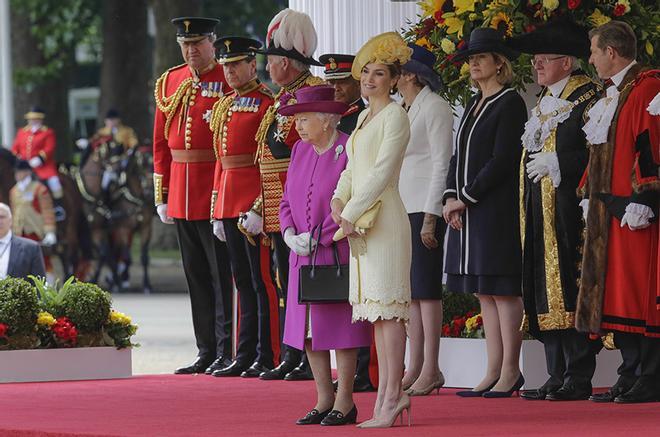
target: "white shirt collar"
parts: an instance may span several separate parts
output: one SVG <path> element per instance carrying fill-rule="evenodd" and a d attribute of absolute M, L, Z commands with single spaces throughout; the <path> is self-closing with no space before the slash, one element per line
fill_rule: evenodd
<path fill-rule="evenodd" d="M 569 75 L 554 84 L 548 85 L 548 88 L 553 97 L 558 98 L 559 98 L 571 77 L 570 75 Z"/>
<path fill-rule="evenodd" d="M 626 74 L 632 66 L 636 64 L 636 60 L 633 60 L 630 64 L 614 75 L 610 78 L 616 87 L 618 88 L 619 86 L 622 82 Z"/>
<path fill-rule="evenodd" d="M 2 238 L 0 238 L 0 243 L 4 243 L 3 244 L 4 247 L 4 244 L 8 244 L 11 240 L 12 236 L 12 232 L 10 229 L 9 232 Z"/>
<path fill-rule="evenodd" d="M 20 181 L 19 180 L 16 184 L 18 188 L 21 192 L 24 192 L 28 187 L 32 180 L 31 176 L 28 176 L 26 177 Z"/>

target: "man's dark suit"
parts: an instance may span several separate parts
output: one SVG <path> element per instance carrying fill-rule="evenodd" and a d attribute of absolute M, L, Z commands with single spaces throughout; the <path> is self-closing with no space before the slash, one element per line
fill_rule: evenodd
<path fill-rule="evenodd" d="M 13 277 L 27 279 L 29 275 L 44 277 L 46 276 L 45 267 L 43 256 L 40 246 L 35 242 L 31 240 L 13 235 L 11 239 L 11 243 L 7 273 L 8 276 Z"/>

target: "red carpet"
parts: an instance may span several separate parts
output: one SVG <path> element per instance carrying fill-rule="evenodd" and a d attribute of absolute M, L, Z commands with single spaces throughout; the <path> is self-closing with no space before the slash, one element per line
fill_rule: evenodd
<path fill-rule="evenodd" d="M 313 382 L 269 382 L 222 377 L 158 375 L 123 380 L 12 384 L 0 384 L 0 436 L 67 436 L 72 435 L 105 436 L 304 436 L 326 435 L 334 437 L 359 435 L 398 436 L 503 436 L 520 435 L 549 436 L 611 436 L 623 434 L 645 436 L 657 435 L 660 428 L 660 403 L 633 405 L 595 404 L 588 401 L 561 403 L 525 401 L 517 398 L 498 400 L 457 398 L 452 389 L 441 390 L 441 394 L 412 399 L 412 428 L 398 426 L 388 430 L 363 430 L 350 426 L 327 428 L 316 426 L 296 426 L 293 422 L 315 404 L 315 394 Z M 356 394 L 360 421 L 367 418 L 376 394 Z"/>

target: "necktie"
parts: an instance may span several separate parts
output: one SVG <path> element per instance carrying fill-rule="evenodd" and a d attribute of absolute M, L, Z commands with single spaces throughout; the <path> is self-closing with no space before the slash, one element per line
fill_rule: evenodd
<path fill-rule="evenodd" d="M 614 86 L 614 83 L 611 78 L 605 80 L 603 86 L 604 84 L 604 89 L 606 89 L 610 87 L 610 86 Z"/>

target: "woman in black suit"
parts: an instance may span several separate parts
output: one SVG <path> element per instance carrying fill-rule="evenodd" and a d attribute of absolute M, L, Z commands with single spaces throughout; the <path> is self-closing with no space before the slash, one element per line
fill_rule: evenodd
<path fill-rule="evenodd" d="M 519 228 L 519 177 L 518 172 L 522 148 L 520 139 L 527 117 L 525 103 L 519 94 L 509 86 L 514 78 L 510 60 L 517 56 L 504 45 L 501 35 L 495 29 L 481 28 L 473 30 L 466 50 L 457 54 L 457 59 L 468 59 L 472 84 L 480 90 L 467 104 L 457 133 L 455 150 L 451 160 L 447 180 L 447 188 L 443 196 L 443 216 L 449 225 L 446 267 L 448 291 L 478 293 L 485 330 L 488 358 L 488 370 L 484 378 L 473 390 L 456 393 L 464 396 L 505 397 L 520 389 L 524 381 L 518 366 L 522 337 L 520 329 L 523 313 L 521 294 L 521 254 Z"/>

